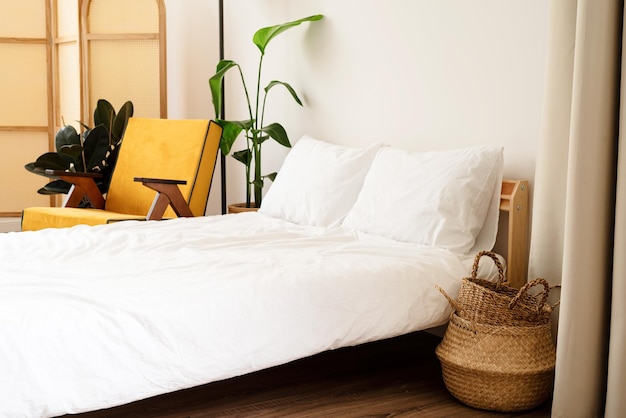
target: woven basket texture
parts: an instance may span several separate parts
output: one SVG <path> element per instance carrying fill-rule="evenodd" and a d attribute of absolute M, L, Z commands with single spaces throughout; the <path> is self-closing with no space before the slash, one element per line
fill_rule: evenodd
<path fill-rule="evenodd" d="M 448 299 L 454 310 L 461 317 L 473 321 L 489 325 L 520 326 L 546 324 L 550 322 L 550 317 L 553 307 L 546 303 L 550 289 L 548 282 L 544 279 L 540 278 L 530 281 L 520 289 L 510 287 L 505 284 L 504 268 L 497 257 L 493 252 L 483 251 L 476 255 L 470 277 L 462 279 L 461 287 L 456 301 L 454 301 L 440 289 Z M 490 257 L 498 268 L 499 277 L 496 283 L 477 277 L 479 263 L 482 257 Z M 542 291 L 535 296 L 528 291 L 536 286 L 543 287 Z"/>
<path fill-rule="evenodd" d="M 467 320 L 453 313 L 443 340 L 436 349 L 436 353 L 441 363 L 444 382 L 451 394 L 462 402 L 476 408 L 505 412 L 511 412 L 532 409 L 544 403 L 551 396 L 553 385 L 555 360 L 556 356 L 549 323 L 525 326 L 498 326 L 481 324 Z"/>

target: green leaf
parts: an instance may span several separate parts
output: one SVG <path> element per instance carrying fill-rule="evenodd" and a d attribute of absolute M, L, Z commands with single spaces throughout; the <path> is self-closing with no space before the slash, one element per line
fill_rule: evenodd
<path fill-rule="evenodd" d="M 73 144 L 69 145 L 65 145 L 61 147 L 58 151 L 61 157 L 66 157 L 72 161 L 75 164 L 81 160 L 82 156 L 83 147 L 78 144 Z"/>
<path fill-rule="evenodd" d="M 24 166 L 26 170 L 34 174 L 49 178 L 53 178 L 53 176 L 45 172 L 46 169 L 42 167 L 37 167 L 35 163 L 36 162 L 33 162 L 29 163 Z"/>
<path fill-rule="evenodd" d="M 24 166 L 26 170 L 32 173 L 35 173 L 35 163 L 33 162 L 29 163 L 28 163 Z"/>
<path fill-rule="evenodd" d="M 273 182 L 274 181 L 277 175 L 277 173 L 275 172 L 268 174 L 263 177 L 268 178 Z"/>
<path fill-rule="evenodd" d="M 86 166 L 85 169 L 86 172 L 97 171 L 101 171 L 103 167 L 102 162 L 106 159 L 106 155 L 110 150 L 111 148 L 108 142 L 109 134 L 107 128 L 103 125 L 98 125 L 90 131 L 84 141 L 84 149 Z"/>
<path fill-rule="evenodd" d="M 295 91 L 288 83 L 280 82 L 282 81 L 273 80 L 264 89 L 266 93 L 267 94 L 271 88 L 277 85 L 281 85 L 285 87 L 289 92 L 295 101 L 302 107 L 302 103 Z"/>
<path fill-rule="evenodd" d="M 266 133 L 277 142 L 282 145 L 289 148 L 292 147 L 289 140 L 286 131 L 283 126 L 278 123 L 273 123 L 266 126 L 261 129 L 261 130 Z"/>
<path fill-rule="evenodd" d="M 264 187 L 264 183 L 263 178 L 259 178 L 261 179 L 256 179 L 250 183 L 256 187 L 262 188 Z"/>
<path fill-rule="evenodd" d="M 112 145 L 119 145 L 122 139 L 129 118 L 133 116 L 134 112 L 134 107 L 132 101 L 128 101 L 123 104 L 113 121 L 111 135 L 112 141 Z"/>
<path fill-rule="evenodd" d="M 40 169 L 44 170 L 48 169 L 57 170 L 66 170 L 70 168 L 70 163 L 65 159 L 57 153 L 53 152 L 47 152 L 38 157 L 34 164 L 35 169 Z"/>
<path fill-rule="evenodd" d="M 270 138 L 268 135 L 257 134 L 256 136 L 252 138 L 253 145 L 254 144 L 261 144 Z M 261 130 L 260 130 L 259 133 L 263 131 Z"/>
<path fill-rule="evenodd" d="M 94 123 L 96 126 L 100 125 L 104 125 L 107 129 L 107 130 L 111 129 L 114 117 L 115 117 L 115 111 L 111 103 L 104 99 L 98 99 L 96 107 L 94 111 Z"/>
<path fill-rule="evenodd" d="M 212 101 L 214 105 L 215 117 L 218 118 L 220 114 L 222 105 L 222 81 L 227 71 L 234 67 L 238 67 L 238 64 L 236 62 L 229 60 L 223 60 L 218 63 L 216 69 L 216 73 L 210 77 L 209 82 L 210 87 L 212 96 Z"/>
<path fill-rule="evenodd" d="M 223 129 L 222 133 L 222 137 L 220 141 L 220 149 L 224 155 L 228 155 L 235 141 L 239 136 L 242 131 L 250 129 L 252 125 L 253 121 L 249 120 L 243 121 L 235 121 L 217 120 L 217 122 Z"/>
<path fill-rule="evenodd" d="M 251 164 L 252 158 L 252 154 L 251 150 L 247 149 L 243 149 L 245 150 L 238 151 L 233 153 L 233 158 L 234 158 L 238 161 L 242 162 L 244 165 L 248 166 Z"/>
<path fill-rule="evenodd" d="M 75 128 L 71 125 L 67 125 L 60 128 L 57 132 L 55 136 L 55 147 L 58 151 L 62 147 L 66 145 L 80 145 L 80 137 L 78 133 Z"/>
<path fill-rule="evenodd" d="M 71 184 L 68 183 L 62 180 L 55 180 L 50 182 L 40 189 L 39 189 L 38 193 L 41 194 L 51 195 L 54 194 L 67 194 L 71 188 Z"/>
<path fill-rule="evenodd" d="M 281 33 L 304 22 L 311 21 L 318 21 L 324 16 L 319 14 L 285 23 L 260 29 L 254 34 L 253 39 L 254 44 L 258 47 L 263 56 L 265 54 L 265 50 L 269 42 L 275 37 Z"/>

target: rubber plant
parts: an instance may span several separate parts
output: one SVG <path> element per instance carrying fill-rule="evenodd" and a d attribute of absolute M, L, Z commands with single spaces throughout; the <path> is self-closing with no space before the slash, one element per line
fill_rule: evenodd
<path fill-rule="evenodd" d="M 275 180 L 276 172 L 262 175 L 262 143 L 271 138 L 284 147 L 291 147 L 287 132 L 280 123 L 271 123 L 264 126 L 264 117 L 268 94 L 276 86 L 284 87 L 298 105 L 302 106 L 302 102 L 290 84 L 272 79 L 261 92 L 261 81 L 263 62 L 268 44 L 273 38 L 287 30 L 303 23 L 321 20 L 323 15 L 314 15 L 308 17 L 277 25 L 259 29 L 253 36 L 253 42 L 258 48 L 260 52 L 257 74 L 256 94 L 252 103 L 241 67 L 234 60 L 221 60 L 218 64 L 215 73 L 209 80 L 215 114 L 219 116 L 222 105 L 223 95 L 222 85 L 224 77 L 229 70 L 237 68 L 239 72 L 248 109 L 248 119 L 239 121 L 217 119 L 217 123 L 221 125 L 223 130 L 220 148 L 224 155 L 228 155 L 236 139 L 244 132 L 246 147 L 239 151 L 233 152 L 232 156 L 238 161 L 245 165 L 246 175 L 246 207 L 260 206 L 262 201 L 262 195 L 265 179 Z M 254 202 L 252 202 L 252 190 L 254 194 Z"/>
<path fill-rule="evenodd" d="M 126 126 L 129 118 L 133 116 L 134 108 L 131 101 L 125 102 L 117 113 L 112 105 L 107 100 L 99 99 L 93 114 L 95 127 L 91 128 L 79 121 L 84 130 L 80 135 L 72 125 L 65 125 L 55 134 L 55 144 L 56 152 L 48 152 L 41 155 L 35 161 L 24 165 L 27 171 L 50 178 L 53 176 L 46 174 L 46 170 L 59 170 L 75 172 L 99 172 L 103 176 L 95 181 L 102 193 L 107 193 L 113 169 L 115 165 Z M 37 191 L 40 194 L 49 195 L 69 192 L 72 185 L 62 180 L 53 180 Z"/>

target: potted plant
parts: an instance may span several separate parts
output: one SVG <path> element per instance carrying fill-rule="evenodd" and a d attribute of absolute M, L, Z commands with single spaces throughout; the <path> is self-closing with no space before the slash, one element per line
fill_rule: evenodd
<path fill-rule="evenodd" d="M 280 86 L 285 87 L 297 104 L 302 107 L 302 103 L 295 91 L 289 84 L 281 81 L 273 80 L 261 91 L 261 78 L 263 61 L 268 43 L 275 37 L 281 33 L 304 22 L 310 22 L 322 19 L 323 15 L 314 15 L 308 17 L 285 23 L 260 29 L 253 35 L 253 41 L 260 51 L 260 55 L 257 74 L 256 94 L 252 103 L 241 67 L 233 60 L 222 60 L 217 64 L 216 72 L 209 80 L 210 87 L 216 116 L 220 114 L 222 103 L 222 84 L 225 74 L 232 68 L 238 68 L 248 109 L 248 119 L 240 121 L 218 119 L 217 122 L 223 127 L 223 131 L 220 148 L 224 155 L 228 155 L 236 139 L 243 131 L 246 143 L 245 148 L 232 154 L 235 159 L 245 165 L 246 197 L 245 208 L 260 207 L 265 179 L 273 180 L 277 173 L 261 174 L 262 143 L 271 138 L 281 145 L 287 147 L 292 147 L 285 129 L 281 124 L 277 123 L 264 124 L 264 117 L 268 93 L 273 87 Z M 252 191 L 255 196 L 252 202 Z"/>
<path fill-rule="evenodd" d="M 48 152 L 43 154 L 34 161 L 25 165 L 26 170 L 45 177 L 54 178 L 45 170 L 60 170 L 73 172 L 100 173 L 101 177 L 95 180 L 101 193 L 107 192 L 126 126 L 129 118 L 133 116 L 134 108 L 132 102 L 126 101 L 117 114 L 112 105 L 104 99 L 99 99 L 94 112 L 94 121 L 95 127 L 91 128 L 80 122 L 85 129 L 81 136 L 72 125 L 65 125 L 56 133 L 55 140 L 56 152 Z M 38 190 L 38 194 L 67 194 L 71 188 L 71 184 L 59 179 L 50 182 Z"/>

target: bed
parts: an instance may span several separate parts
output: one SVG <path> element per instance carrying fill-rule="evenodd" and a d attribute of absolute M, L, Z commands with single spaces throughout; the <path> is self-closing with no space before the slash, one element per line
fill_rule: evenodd
<path fill-rule="evenodd" d="M 365 148 L 348 148 L 305 137 L 294 146 L 258 212 L 156 221 L 126 221 L 108 225 L 0 234 L 0 360 L 0 417 L 51 417 L 106 408 L 271 367 L 328 350 L 387 338 L 446 324 L 451 308 L 434 286 L 439 284 L 450 296 L 458 292 L 461 278 L 467 276 L 477 250 L 493 248 L 501 209 L 509 212 L 509 259 L 523 260 L 525 228 L 518 193 L 525 182 L 502 181 L 502 149 L 498 147 L 471 147 L 466 149 L 412 153 L 378 144 Z M 497 278 L 497 271 L 486 264 L 480 275 Z"/>

